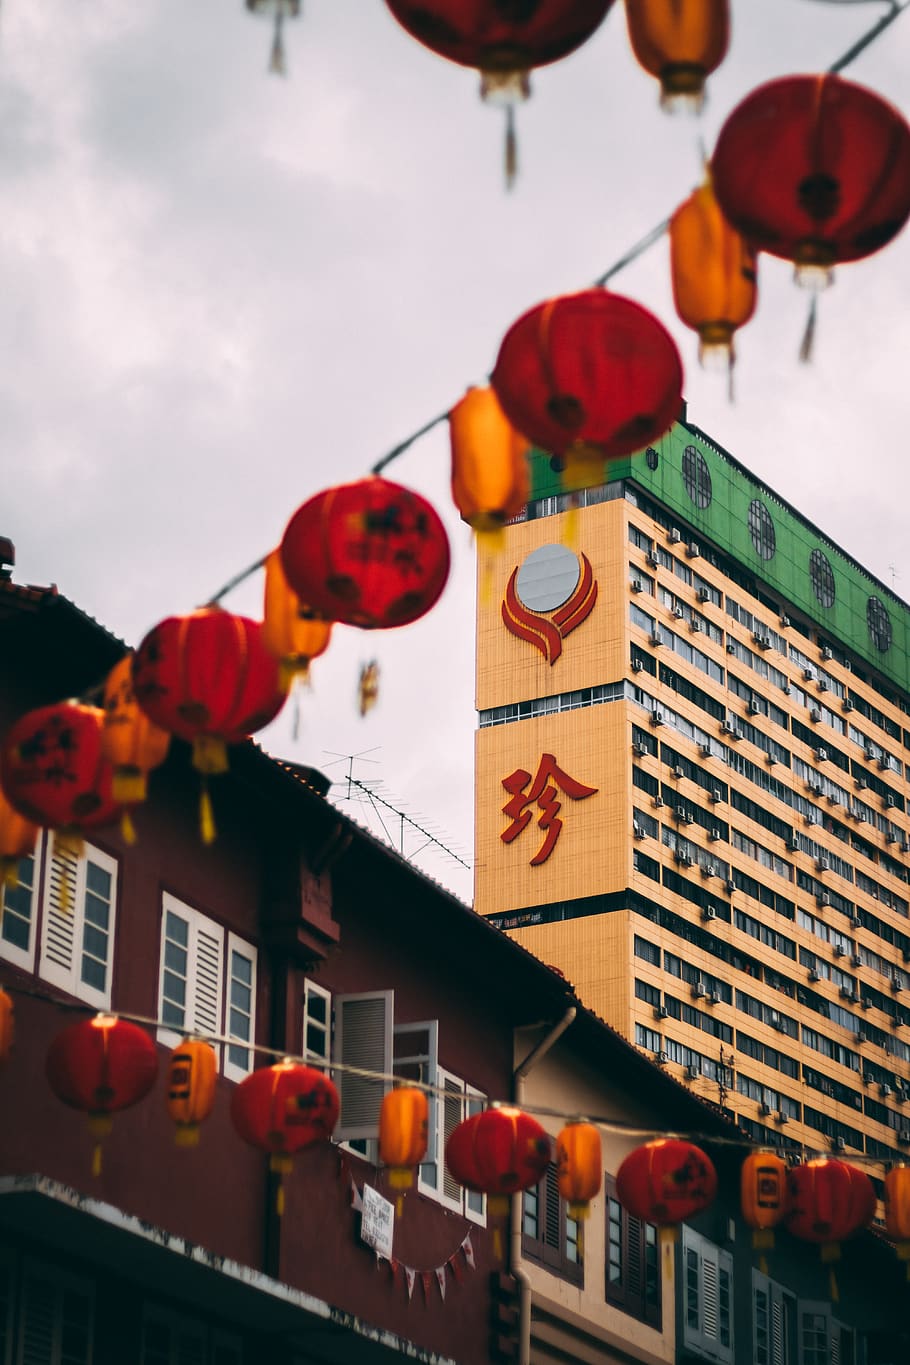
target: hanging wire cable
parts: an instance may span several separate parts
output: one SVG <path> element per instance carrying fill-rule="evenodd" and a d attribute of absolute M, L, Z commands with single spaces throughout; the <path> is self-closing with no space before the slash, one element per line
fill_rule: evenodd
<path fill-rule="evenodd" d="M 852 45 L 844 55 L 828 68 L 829 74 L 837 74 L 843 70 L 859 56 L 896 19 L 910 6 L 910 0 L 903 0 L 903 4 L 897 0 L 888 0 L 892 8 L 864 35 Z"/>

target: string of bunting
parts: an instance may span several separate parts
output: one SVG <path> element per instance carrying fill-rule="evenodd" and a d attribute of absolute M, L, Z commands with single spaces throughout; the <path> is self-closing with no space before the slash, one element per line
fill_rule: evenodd
<path fill-rule="evenodd" d="M 395 1285 L 403 1277 L 406 1287 L 408 1299 L 411 1300 L 417 1280 L 421 1283 L 425 1302 L 429 1303 L 434 1283 L 441 1298 L 445 1302 L 447 1285 L 447 1273 L 450 1269 L 454 1280 L 460 1284 L 465 1268 L 475 1271 L 476 1265 L 470 1229 L 465 1235 L 457 1248 L 441 1263 L 429 1269 L 415 1268 L 394 1257 L 387 1257 L 377 1250 L 375 1254 L 378 1268 L 387 1263 Z M 363 1196 L 354 1179 L 350 1176 L 351 1206 L 356 1213 L 363 1213 Z"/>

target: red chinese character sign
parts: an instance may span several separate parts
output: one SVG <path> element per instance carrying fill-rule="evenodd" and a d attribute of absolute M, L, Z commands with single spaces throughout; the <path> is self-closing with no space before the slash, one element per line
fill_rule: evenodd
<path fill-rule="evenodd" d="M 531 643 L 551 666 L 561 656 L 563 640 L 589 616 L 597 600 L 598 585 L 587 555 L 577 556 L 569 547 L 547 544 L 532 552 L 510 576 L 501 607 L 502 619 L 507 630 L 517 638 Z"/>
<path fill-rule="evenodd" d="M 504 814 L 510 817 L 511 823 L 499 836 L 505 844 L 512 843 L 528 825 L 532 818 L 532 808 L 536 803 L 539 813 L 537 824 L 544 833 L 543 842 L 530 861 L 530 866 L 537 866 L 547 861 L 553 851 L 564 823 L 558 816 L 563 804 L 558 798 L 559 791 L 575 802 L 595 794 L 599 789 L 585 785 L 559 767 L 553 754 L 543 753 L 535 775 L 519 767 L 501 783 L 511 797 L 502 808 Z"/>

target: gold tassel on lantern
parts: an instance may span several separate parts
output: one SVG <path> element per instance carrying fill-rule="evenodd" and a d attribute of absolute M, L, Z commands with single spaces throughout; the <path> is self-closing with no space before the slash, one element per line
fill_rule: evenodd
<path fill-rule="evenodd" d="M 362 666 L 360 675 L 358 692 L 359 702 L 359 710 L 361 717 L 365 717 L 378 701 L 379 689 L 379 666 L 375 659 Z"/>

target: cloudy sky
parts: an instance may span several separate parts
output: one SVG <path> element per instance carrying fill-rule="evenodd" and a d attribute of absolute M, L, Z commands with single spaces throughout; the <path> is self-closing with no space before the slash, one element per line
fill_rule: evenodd
<path fill-rule="evenodd" d="M 381 0 L 304 0 L 302 18 L 287 25 L 288 78 L 266 75 L 271 28 L 234 0 L 96 0 L 78 5 L 6 0 L 0 13 L 0 426 L 3 441 L 0 530 L 17 544 L 17 579 L 59 589 L 133 644 L 162 616 L 190 610 L 277 542 L 294 508 L 325 485 L 363 476 L 378 457 L 488 373 L 507 325 L 541 298 L 587 285 L 687 197 L 726 114 L 750 89 L 774 76 L 825 69 L 886 10 L 883 3 L 838 4 L 812 0 L 733 0 L 733 41 L 701 121 L 670 119 L 658 110 L 656 86 L 631 57 L 620 2 L 583 50 L 533 77 L 534 98 L 519 114 L 521 174 L 512 194 L 502 191 L 502 114 L 479 104 L 476 75 L 433 56 L 401 31 Z M 740 339 L 736 405 L 728 404 L 723 380 L 698 370 L 693 336 L 674 321 L 664 241 L 613 280 L 613 288 L 651 307 L 673 331 L 683 352 L 690 417 L 904 598 L 910 595 L 907 455 L 910 234 L 871 259 L 843 270 L 822 301 L 813 365 L 796 363 L 806 304 L 785 263 L 762 258 L 759 313 Z M 342 778 L 354 753 L 354 773 L 469 860 L 472 834 L 473 559 L 470 535 L 449 507 L 446 429 L 416 444 L 387 472 L 433 499 L 450 529 L 455 567 L 436 611 L 407 630 L 370 635 L 340 629 L 302 701 L 297 739 L 290 708 L 265 736 L 270 750 Z M 899 20 L 845 73 L 907 109 L 910 16 Z M 354 710 L 358 665 L 374 655 L 382 665 L 381 704 L 363 721 Z M 429 850 L 419 863 L 468 899 L 470 874 Z M 260 614 L 259 578 L 226 599 L 235 611 Z"/>

